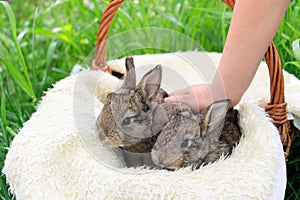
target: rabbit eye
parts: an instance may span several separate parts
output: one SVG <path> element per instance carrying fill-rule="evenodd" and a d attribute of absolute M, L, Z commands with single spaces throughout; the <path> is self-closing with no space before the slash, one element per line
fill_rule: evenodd
<path fill-rule="evenodd" d="M 131 121 L 131 118 L 130 117 L 126 117 L 126 119 L 125 117 L 122 123 L 122 125 L 129 125 Z"/>
<path fill-rule="evenodd" d="M 184 139 L 181 145 L 182 148 L 186 148 L 190 146 L 191 143 L 189 139 Z"/>

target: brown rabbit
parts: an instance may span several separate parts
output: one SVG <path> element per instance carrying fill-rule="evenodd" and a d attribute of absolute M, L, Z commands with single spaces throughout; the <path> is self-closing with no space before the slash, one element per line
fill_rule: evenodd
<path fill-rule="evenodd" d="M 127 72 L 125 76 L 124 81 L 121 87 L 115 91 L 109 94 L 101 112 L 97 119 L 96 126 L 96 133 L 100 140 L 108 143 L 116 147 L 120 147 L 126 151 L 136 153 L 143 153 L 150 152 L 156 139 L 158 133 L 162 127 L 152 126 L 152 111 L 153 107 L 162 102 L 167 93 L 159 88 L 160 87 L 162 76 L 162 69 L 160 65 L 158 65 L 143 76 L 140 82 L 136 85 L 136 77 L 135 68 L 132 57 L 127 57 L 125 63 Z"/>
<path fill-rule="evenodd" d="M 157 121 L 160 118 L 169 121 L 163 128 L 156 141 L 151 154 L 153 162 L 159 167 L 171 169 L 177 169 L 183 167 L 192 166 L 192 168 L 197 168 L 203 164 L 207 164 L 215 161 L 223 155 L 227 155 L 231 154 L 233 148 L 239 141 L 241 134 L 238 124 L 237 110 L 231 109 L 228 110 L 230 104 L 230 100 L 224 100 L 215 102 L 203 111 L 197 114 L 188 109 L 180 112 L 172 116 L 167 116 L 165 110 L 176 109 L 177 105 L 164 103 L 160 104 L 154 113 L 154 117 Z"/>

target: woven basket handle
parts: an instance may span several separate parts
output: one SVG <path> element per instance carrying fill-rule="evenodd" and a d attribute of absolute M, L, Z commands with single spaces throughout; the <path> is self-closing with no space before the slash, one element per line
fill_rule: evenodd
<path fill-rule="evenodd" d="M 122 4 L 125 0 L 111 0 L 109 4 L 105 10 L 100 21 L 99 28 L 98 26 L 98 31 L 96 41 L 94 55 L 95 58 L 92 63 L 92 69 L 95 70 L 101 70 L 107 72 L 112 73 L 111 67 L 107 65 L 106 60 L 106 41 L 108 37 L 110 26 L 116 13 L 118 9 Z"/>
<path fill-rule="evenodd" d="M 269 69 L 270 79 L 270 87 L 271 97 L 270 102 L 265 108 L 266 111 L 270 116 L 273 120 L 273 122 L 278 129 L 280 134 L 282 143 L 285 148 L 285 155 L 287 159 L 289 153 L 292 140 L 290 133 L 289 121 L 288 121 L 286 113 L 286 105 L 284 95 L 284 82 L 283 73 L 281 69 L 281 64 L 279 56 L 277 51 L 273 42 L 272 42 L 265 54 L 265 58 Z M 93 70 L 102 70 L 107 72 L 112 73 L 111 67 L 107 65 L 106 60 L 106 41 L 108 37 L 109 31 L 110 26 L 115 15 L 119 8 L 125 0 L 111 0 L 108 6 L 104 12 L 99 25 L 95 47 L 95 58 L 93 61 L 92 66 Z M 234 9 L 235 0 L 221 0 L 225 3 L 231 8 Z"/>

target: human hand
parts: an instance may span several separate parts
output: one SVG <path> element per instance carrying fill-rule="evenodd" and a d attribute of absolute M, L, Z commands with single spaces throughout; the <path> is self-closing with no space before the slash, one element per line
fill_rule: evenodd
<path fill-rule="evenodd" d="M 205 84 L 197 84 L 178 90 L 177 90 L 169 94 L 169 96 L 165 98 L 165 102 L 181 102 L 187 104 L 193 111 L 198 112 L 199 112 L 208 106 L 213 102 L 212 96 L 210 92 L 209 85 Z"/>

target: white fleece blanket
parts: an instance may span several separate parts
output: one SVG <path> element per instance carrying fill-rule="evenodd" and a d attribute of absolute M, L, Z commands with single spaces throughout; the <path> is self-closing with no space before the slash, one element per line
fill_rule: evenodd
<path fill-rule="evenodd" d="M 102 145 L 95 137 L 95 121 L 103 105 L 100 101 L 105 99 L 107 93 L 117 86 L 118 80 L 102 72 L 84 71 L 66 78 L 58 82 L 45 95 L 34 113 L 14 139 L 7 155 L 3 172 L 6 176 L 12 192 L 16 195 L 17 199 L 136 199 L 266 199 L 271 198 L 278 181 L 277 172 L 281 171 L 282 183 L 278 185 L 281 192 L 285 190 L 285 180 L 284 167 L 280 169 L 284 162 L 282 148 L 277 131 L 259 105 L 262 106 L 267 102 L 269 89 L 267 69 L 265 63 L 262 63 L 254 80 L 239 106 L 239 123 L 243 133 L 242 139 L 229 158 L 222 158 L 217 162 L 194 171 L 187 168 L 176 171 L 154 170 L 143 168 L 125 168 L 123 160 L 117 152 Z M 185 53 L 134 56 L 136 66 L 141 66 L 147 64 L 160 64 L 164 67 L 172 68 L 181 75 L 187 77 L 188 83 L 194 83 L 205 77 L 209 77 L 206 81 L 212 79 L 210 73 L 206 76 L 204 71 L 199 78 L 193 70 L 193 62 L 189 59 L 182 58 L 200 59 L 203 68 L 218 63 L 221 54 L 196 52 L 183 52 Z M 290 112 L 300 118 L 300 81 L 285 72 L 286 96 Z M 112 62 L 112 66 L 122 72 L 124 65 L 124 59 Z M 172 85 L 171 89 L 185 86 L 172 84 L 172 80 L 165 80 L 164 86 Z M 167 73 L 163 72 L 165 78 Z"/>

